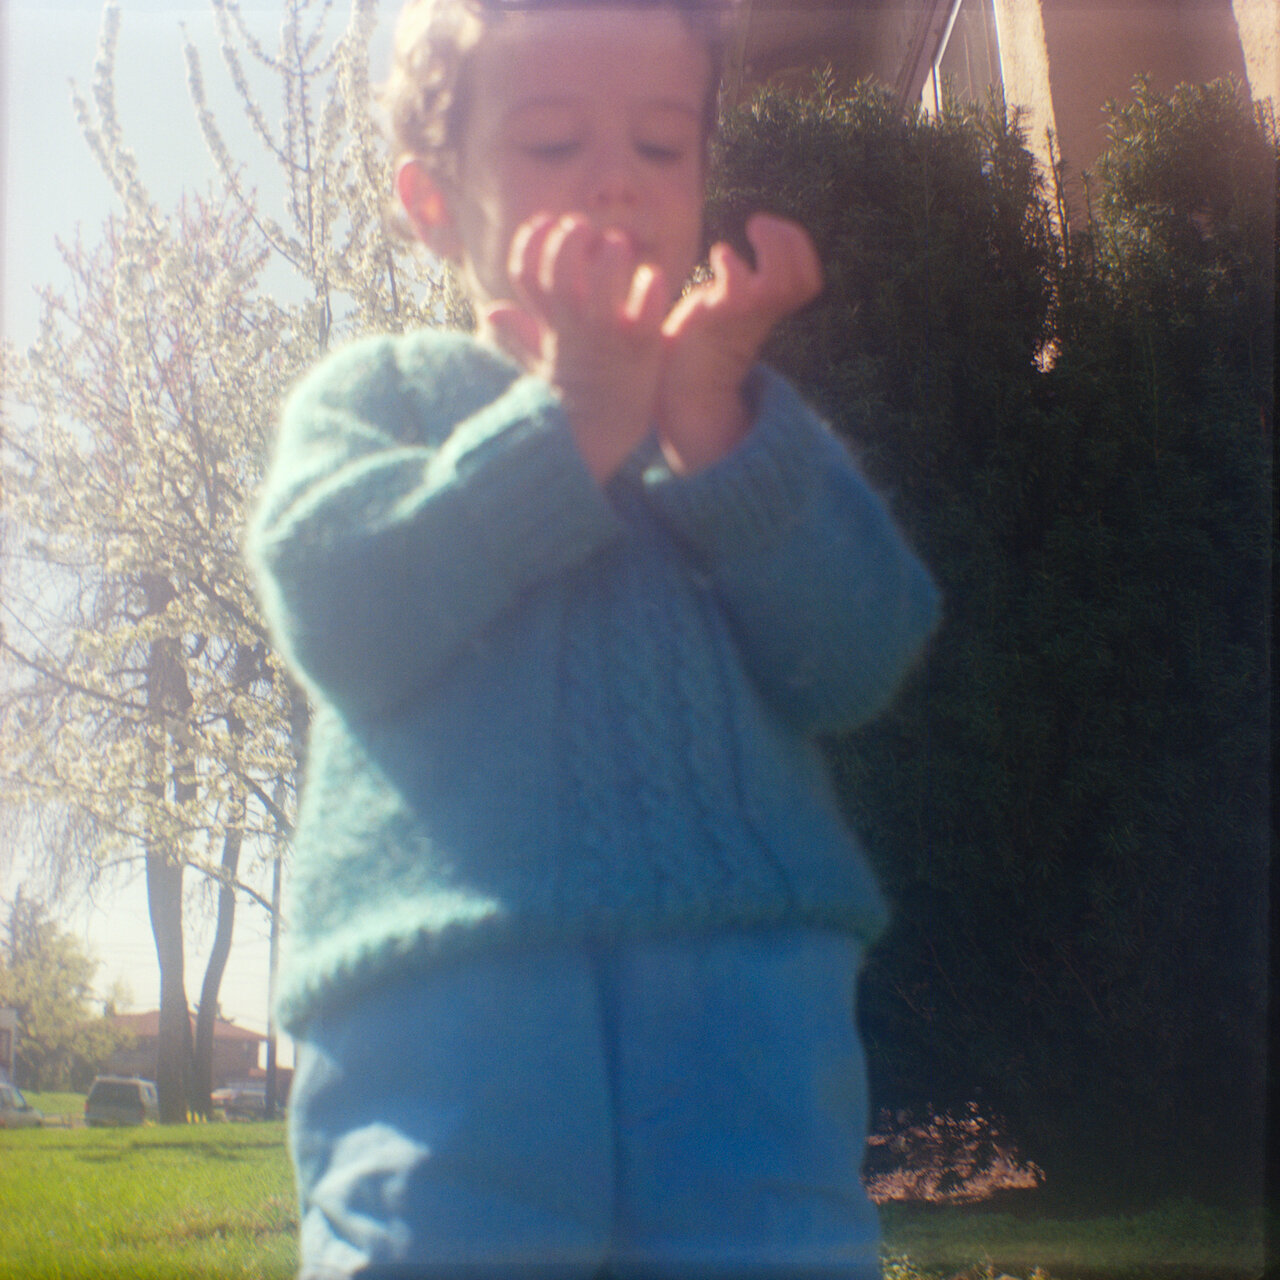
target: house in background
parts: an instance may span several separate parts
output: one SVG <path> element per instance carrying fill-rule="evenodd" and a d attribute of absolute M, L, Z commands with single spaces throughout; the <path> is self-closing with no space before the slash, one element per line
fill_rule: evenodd
<path fill-rule="evenodd" d="M 264 1036 L 219 1018 L 215 1023 L 212 1075 L 213 1088 L 262 1075 L 258 1065 Z M 107 1069 L 111 1074 L 155 1079 L 159 1025 L 159 1011 L 135 1014 L 113 1015 L 109 1019 L 112 1025 L 129 1033 L 131 1040 L 111 1055 Z M 195 1031 L 195 1019 L 192 1015 L 191 1022 L 193 1039 Z"/>
<path fill-rule="evenodd" d="M 756 84 L 807 84 L 816 68 L 829 64 L 841 84 L 872 77 L 891 87 L 902 106 L 920 101 L 929 112 L 938 109 L 945 84 L 964 99 L 981 100 L 993 89 L 1002 90 L 1009 105 L 1023 110 L 1029 148 L 1047 166 L 1050 134 L 1067 172 L 1068 201 L 1077 211 L 1083 207 L 1081 176 L 1106 146 L 1104 102 L 1127 99 L 1135 78 L 1145 73 L 1158 91 L 1233 75 L 1257 101 L 1280 99 L 1280 4 L 1275 0 L 741 0 L 739 30 L 726 67 L 726 90 L 731 101 L 742 101 Z"/>

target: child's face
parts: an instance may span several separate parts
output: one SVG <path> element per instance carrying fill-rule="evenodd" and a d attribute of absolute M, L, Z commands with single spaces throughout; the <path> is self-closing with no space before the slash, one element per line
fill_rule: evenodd
<path fill-rule="evenodd" d="M 510 297 L 506 260 L 518 227 L 537 213 L 583 215 L 599 230 L 620 229 L 631 238 L 639 261 L 660 266 L 673 298 L 692 270 L 700 250 L 704 184 L 704 104 L 710 88 L 710 57 L 705 47 L 674 10 L 660 7 L 522 11 L 495 25 L 475 50 L 467 120 L 459 148 L 458 187 L 447 196 L 453 234 L 476 302 Z"/>

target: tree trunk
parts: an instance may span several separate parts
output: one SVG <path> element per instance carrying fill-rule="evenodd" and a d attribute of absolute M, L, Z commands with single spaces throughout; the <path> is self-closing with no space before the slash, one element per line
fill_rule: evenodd
<path fill-rule="evenodd" d="M 191 1027 L 185 987 L 182 921 L 182 864 L 169 859 L 162 851 L 147 851 L 146 872 L 149 912 L 160 972 L 160 1007 L 156 1075 L 161 1122 L 179 1124 L 186 1121 L 192 1051 Z"/>
<path fill-rule="evenodd" d="M 162 832 L 153 832 L 146 841 L 146 872 L 149 912 L 160 974 L 160 1004 L 156 1072 L 161 1122 L 186 1123 L 192 1082 L 193 1051 L 191 1022 L 185 988 L 182 884 L 184 865 L 179 852 Z M 157 800 L 163 799 L 171 775 L 174 801 L 180 804 L 192 798 L 196 784 L 191 760 L 181 741 L 193 700 L 176 638 L 164 637 L 151 642 L 146 682 L 148 720 L 157 730 L 154 741 L 156 756 L 148 785 Z M 144 575 L 141 581 L 148 615 L 160 615 L 176 596 L 171 583 L 161 575 Z"/>
<path fill-rule="evenodd" d="M 224 878 L 219 889 L 216 931 L 202 985 L 196 1023 L 194 1083 L 191 1108 L 207 1120 L 212 1114 L 211 1094 L 213 1086 L 212 1068 L 219 990 L 232 942 L 235 908 L 234 882 L 242 845 L 243 833 L 238 822 L 225 833 L 221 868 Z"/>

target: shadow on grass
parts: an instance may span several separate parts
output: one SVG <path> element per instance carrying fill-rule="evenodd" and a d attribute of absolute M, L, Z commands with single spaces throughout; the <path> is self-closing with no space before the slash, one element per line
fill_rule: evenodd
<path fill-rule="evenodd" d="M 1147 1266 L 1114 1268 L 1078 1267 L 1053 1269 L 1052 1280 L 1261 1280 L 1263 1273 L 1261 1269 L 1256 1270 L 1233 1268 L 1189 1266 L 1182 1264 L 1152 1264 Z"/>
<path fill-rule="evenodd" d="M 1078 1265 L 1066 1263 L 1028 1269 L 1024 1263 L 1005 1267 L 997 1263 L 982 1263 L 960 1269 L 917 1266 L 899 1261 L 896 1268 L 891 1260 L 884 1273 L 888 1280 L 1020 1280 L 1024 1277 L 1028 1280 L 1262 1280 L 1265 1274 L 1261 1264 L 1256 1268 L 1233 1266 L 1162 1263 L 1103 1265 Z"/>
<path fill-rule="evenodd" d="M 1259 1206 L 1240 1209 L 1213 1208 L 1190 1202 L 1172 1202 L 1139 1212 L 1071 1218 L 1043 1216 L 1035 1213 L 985 1212 L 982 1206 L 897 1206 L 881 1214 L 890 1253 L 902 1259 L 901 1276 L 886 1268 L 890 1280 L 997 1280 L 1004 1274 L 1036 1280 L 1262 1280 L 1264 1273 L 1265 1218 Z"/>
<path fill-rule="evenodd" d="M 274 1151 L 281 1146 L 280 1140 L 261 1139 L 223 1143 L 193 1134 L 191 1138 L 154 1141 L 136 1138 L 67 1152 L 85 1163 L 104 1164 L 118 1162 L 151 1152 L 177 1152 L 211 1162 L 230 1163 L 243 1163 L 251 1158 L 255 1159 L 264 1151 Z"/>

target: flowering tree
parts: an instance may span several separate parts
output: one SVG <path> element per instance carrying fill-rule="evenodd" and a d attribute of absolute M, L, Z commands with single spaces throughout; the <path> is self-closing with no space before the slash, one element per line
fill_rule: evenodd
<path fill-rule="evenodd" d="M 277 56 L 255 43 L 230 0 L 215 0 L 226 64 L 253 127 L 279 166 L 286 195 L 282 221 L 263 213 L 233 161 L 207 101 L 198 55 L 186 51 L 193 99 L 220 176 L 212 194 L 187 196 L 169 213 L 157 208 L 120 133 L 114 90 L 119 10 L 107 6 L 90 103 L 76 98 L 81 127 L 121 206 L 95 247 L 63 246 L 70 286 L 44 292 L 40 335 L 26 356 L 4 352 L 3 547 L 7 624 L 0 640 L 7 669 L 0 715 L 5 800 L 11 807 L 66 814 L 88 868 L 141 858 L 161 978 L 159 1085 L 164 1120 L 208 1109 L 213 1023 L 239 893 L 262 899 L 249 874 L 288 840 L 306 728 L 306 703 L 272 656 L 238 548 L 281 394 L 294 377 L 340 336 L 427 322 L 455 306 L 448 288 L 398 251 L 380 216 L 391 186 L 388 160 L 371 122 L 366 53 L 375 5 L 355 0 L 344 31 L 326 41 L 328 3 L 288 0 Z M 213 888 L 218 918 L 193 1041 L 184 979 L 184 882 L 189 871 Z M 283 87 L 284 115 L 274 132 L 245 73 L 245 50 Z M 283 264 L 294 278 L 266 292 Z"/>
<path fill-rule="evenodd" d="M 109 223 L 96 250 L 77 245 L 64 253 L 73 284 L 70 295 L 46 294 L 41 333 L 25 360 L 12 364 L 6 392 L 28 412 L 13 418 L 5 460 L 9 536 L 21 540 L 24 563 L 9 574 L 10 607 L 20 600 L 26 633 L 6 636 L 5 653 L 26 678 L 12 683 L 4 722 L 8 784 L 27 804 L 63 806 L 85 818 L 97 861 L 143 856 L 161 978 L 161 1036 L 177 1050 L 161 1057 L 158 1077 L 167 1120 L 185 1115 L 192 1088 L 182 926 L 183 871 L 196 867 L 231 895 L 245 836 L 273 836 L 288 817 L 271 799 L 274 779 L 291 779 L 290 708 L 294 695 L 267 660 L 267 644 L 238 562 L 237 536 L 252 489 L 273 387 L 272 325 L 250 293 L 260 263 L 248 249 L 246 221 L 225 207 L 189 199 L 169 218 L 135 208 Z"/>

